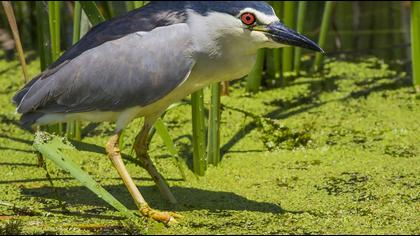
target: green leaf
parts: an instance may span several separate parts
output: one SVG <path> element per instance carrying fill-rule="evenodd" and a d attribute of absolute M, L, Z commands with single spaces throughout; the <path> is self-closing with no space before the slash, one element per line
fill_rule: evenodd
<path fill-rule="evenodd" d="M 53 162 L 63 170 L 68 172 L 82 184 L 96 194 L 97 196 L 105 201 L 128 218 L 135 217 L 135 215 L 131 212 L 108 192 L 95 181 L 90 175 L 85 172 L 75 163 L 68 157 L 61 152 L 62 149 L 71 150 L 75 148 L 68 143 L 63 142 L 63 138 L 52 135 L 45 132 L 37 132 L 33 146 L 38 151 L 45 157 L 46 157 Z"/>
<path fill-rule="evenodd" d="M 105 21 L 105 19 L 103 15 L 102 15 L 94 1 L 79 1 L 83 10 L 86 14 L 89 20 L 92 24 L 92 25 L 96 25 L 104 21 Z"/>
<path fill-rule="evenodd" d="M 186 180 L 186 177 L 184 169 L 184 162 L 180 156 L 179 156 L 174 143 L 172 139 L 166 126 L 161 118 L 160 118 L 155 122 L 154 126 L 158 135 L 162 138 L 162 140 L 170 153 L 175 158 L 176 164 L 182 176 L 182 180 Z"/>

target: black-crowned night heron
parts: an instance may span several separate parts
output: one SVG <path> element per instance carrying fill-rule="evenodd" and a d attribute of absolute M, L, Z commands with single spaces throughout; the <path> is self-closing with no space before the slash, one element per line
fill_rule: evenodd
<path fill-rule="evenodd" d="M 98 25 L 93 28 L 76 44 L 66 52 L 46 70 L 28 83 L 13 98 L 18 112 L 22 113 L 21 122 L 24 127 L 76 120 L 85 120 L 97 122 L 106 121 L 116 122 L 115 133 L 108 142 L 106 148 L 108 155 L 143 215 L 166 223 L 175 221 L 176 213 L 160 212 L 149 207 L 127 171 L 121 158 L 118 143 L 120 132 L 136 117 L 145 117 L 143 128 L 137 136 L 134 145 L 136 154 L 163 194 L 172 204 L 176 201 L 165 181 L 155 168 L 147 153 L 147 136 L 156 119 L 162 114 L 169 105 L 212 83 L 240 78 L 246 75 L 252 67 L 259 48 L 276 48 L 286 46 L 297 46 L 318 51 L 323 51 L 315 43 L 294 31 L 287 28 L 281 23 L 270 5 L 264 2 L 243 2 L 237 1 L 225 2 L 216 1 L 212 2 L 152 2 L 144 7 Z"/>

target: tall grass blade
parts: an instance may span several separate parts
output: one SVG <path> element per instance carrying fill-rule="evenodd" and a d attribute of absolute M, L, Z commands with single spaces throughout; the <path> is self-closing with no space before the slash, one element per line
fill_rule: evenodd
<path fill-rule="evenodd" d="M 305 1 L 299 1 L 298 7 L 297 26 L 296 28 L 297 32 L 302 33 L 305 20 L 306 9 L 307 7 L 307 2 Z M 294 70 L 297 75 L 300 71 L 301 59 L 301 54 L 302 50 L 300 47 L 296 47 L 295 49 L 294 60 Z"/>
<path fill-rule="evenodd" d="M 185 167 L 184 169 L 185 163 L 179 155 L 174 143 L 171 137 L 167 128 L 162 119 L 159 119 L 155 122 L 154 127 L 158 135 L 162 138 L 162 140 L 167 148 L 168 148 L 168 150 L 174 158 L 177 166 L 181 174 L 183 180 L 186 180 Z"/>
<path fill-rule="evenodd" d="M 220 109 L 221 83 L 215 83 L 210 86 L 211 92 L 211 99 L 210 103 L 209 116 L 208 137 L 207 154 L 207 158 L 208 164 L 218 165 L 221 159 L 220 158 Z"/>
<path fill-rule="evenodd" d="M 95 181 L 90 175 L 85 172 L 75 163 L 68 157 L 61 152 L 61 150 L 66 149 L 73 149 L 73 147 L 67 144 L 64 144 L 62 138 L 55 136 L 50 135 L 44 132 L 37 132 L 33 146 L 38 151 L 45 157 L 49 159 L 62 169 L 68 172 L 82 184 L 96 194 L 97 196 L 105 201 L 128 218 L 135 217 L 135 215 L 131 212 L 108 192 Z"/>
<path fill-rule="evenodd" d="M 413 81 L 414 85 L 417 93 L 420 93 L 420 2 L 414 1 L 411 2 L 412 5 L 411 8 L 411 47 L 412 59 Z"/>
<path fill-rule="evenodd" d="M 257 53 L 256 61 L 251 71 L 247 77 L 246 80 L 246 87 L 248 91 L 253 92 L 258 92 L 261 84 L 262 76 L 263 69 L 264 65 L 265 49 L 259 49 Z"/>
<path fill-rule="evenodd" d="M 196 175 L 203 176 L 207 167 L 206 153 L 205 126 L 205 122 L 204 99 L 204 94 L 202 89 L 191 95 L 192 109 L 193 138 L 193 171 Z"/>
<path fill-rule="evenodd" d="M 24 53 L 22 45 L 19 34 L 19 32 L 14 13 L 13 8 L 10 1 L 2 1 L 2 4 L 9 23 L 13 36 L 18 54 L 19 59 L 24 77 L 24 80 L 25 84 L 28 80 L 29 82 L 29 77 L 26 62 Z"/>
<path fill-rule="evenodd" d="M 325 48 L 325 45 L 328 31 L 331 21 L 334 4 L 334 1 L 327 1 L 325 4 L 322 20 L 320 33 L 319 36 L 318 44 L 321 48 Z M 314 70 L 316 71 L 320 68 L 321 64 L 323 58 L 321 53 L 316 53 L 316 55 L 314 63 Z"/>

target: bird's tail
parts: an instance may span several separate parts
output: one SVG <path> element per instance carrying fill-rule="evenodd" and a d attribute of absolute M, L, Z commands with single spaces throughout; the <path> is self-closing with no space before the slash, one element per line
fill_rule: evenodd
<path fill-rule="evenodd" d="M 43 113 L 39 112 L 29 112 L 22 114 L 22 115 L 20 119 L 20 123 L 22 127 L 26 130 L 33 131 L 32 125 L 35 124 L 38 119 L 44 115 Z M 40 77 L 41 76 L 37 76 L 29 82 L 13 96 L 12 101 L 12 103 L 16 105 L 18 108 L 20 104 L 21 104 L 24 99 L 25 96 L 28 92 L 32 86 Z"/>
<path fill-rule="evenodd" d="M 32 126 L 36 123 L 38 119 L 42 117 L 44 114 L 45 113 L 37 112 L 30 112 L 28 113 L 22 114 L 21 118 L 20 119 L 20 125 L 26 130 L 33 131 L 33 130 Z"/>

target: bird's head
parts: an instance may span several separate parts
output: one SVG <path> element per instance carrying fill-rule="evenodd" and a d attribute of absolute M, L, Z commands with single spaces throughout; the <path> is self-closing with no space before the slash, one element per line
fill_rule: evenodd
<path fill-rule="evenodd" d="M 192 17 L 189 24 L 195 25 L 199 25 L 201 35 L 206 35 L 201 32 L 207 32 L 213 37 L 232 39 L 231 41 L 235 43 L 235 40 L 239 39 L 243 42 L 248 42 L 249 47 L 262 48 L 276 48 L 288 46 L 296 46 L 320 52 L 324 52 L 318 45 L 306 37 L 291 29 L 284 25 L 279 19 L 270 5 L 263 1 L 215 1 L 213 2 L 191 2 L 191 8 L 197 17 Z"/>

